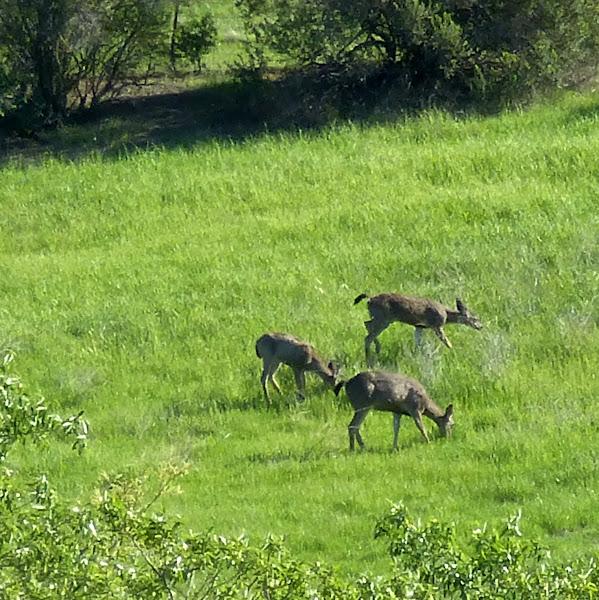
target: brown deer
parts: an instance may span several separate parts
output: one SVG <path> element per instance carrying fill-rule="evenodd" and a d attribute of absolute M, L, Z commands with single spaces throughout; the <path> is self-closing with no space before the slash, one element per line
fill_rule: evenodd
<path fill-rule="evenodd" d="M 256 343 L 256 355 L 263 360 L 263 369 L 261 381 L 267 406 L 271 404 L 266 384 L 270 380 L 279 394 L 281 390 L 274 376 L 281 363 L 288 365 L 292 368 L 298 389 L 300 400 L 305 399 L 305 372 L 313 372 L 322 378 L 328 385 L 335 386 L 339 369 L 331 361 L 327 364 L 310 344 L 292 335 L 284 333 L 266 333 L 259 338 Z"/>
<path fill-rule="evenodd" d="M 379 371 L 368 371 L 359 373 L 347 382 L 340 381 L 333 390 L 337 396 L 344 385 L 346 392 L 355 412 L 348 428 L 350 451 L 354 451 L 354 442 L 356 438 L 361 449 L 365 448 L 359 429 L 370 409 L 392 412 L 394 419 L 394 431 L 393 450 L 397 450 L 401 415 L 410 415 L 428 444 L 429 439 L 422 421 L 422 415 L 429 417 L 437 424 L 441 433 L 445 437 L 451 435 L 453 424 L 453 405 L 449 405 L 445 412 L 430 398 L 422 384 L 415 379 L 394 373 Z"/>
<path fill-rule="evenodd" d="M 381 347 L 378 336 L 394 322 L 402 322 L 415 327 L 415 340 L 417 347 L 421 344 L 423 328 L 431 328 L 448 348 L 452 347 L 443 330 L 443 326 L 447 323 L 463 324 L 478 330 L 482 329 L 482 323 L 474 314 L 470 312 L 461 300 L 456 301 L 457 310 L 453 310 L 436 301 L 427 298 L 413 297 L 391 293 L 385 293 L 375 296 L 361 294 L 354 299 L 354 306 L 368 297 L 368 309 L 372 320 L 364 322 L 368 333 L 365 339 L 365 349 L 367 365 L 372 366 L 370 347 L 374 341 L 377 357 Z"/>

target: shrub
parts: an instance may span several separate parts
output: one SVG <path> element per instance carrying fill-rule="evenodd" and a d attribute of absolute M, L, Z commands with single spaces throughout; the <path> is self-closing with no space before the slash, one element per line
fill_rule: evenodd
<path fill-rule="evenodd" d="M 88 425 L 82 418 L 82 411 L 78 414 L 64 419 L 58 414 L 51 413 L 43 398 L 36 401 L 32 400 L 25 392 L 24 387 L 19 378 L 10 372 L 10 368 L 14 355 L 8 352 L 4 357 L 0 366 L 0 461 L 4 461 L 12 446 L 17 442 L 38 444 L 51 437 L 73 438 L 73 448 L 81 451 L 86 445 Z"/>
<path fill-rule="evenodd" d="M 571 78 L 576 69 L 593 62 L 598 43 L 599 27 L 595 3 L 589 0 L 507 0 L 501 3 L 490 0 L 357 0 L 353 3 L 337 0 L 237 0 L 254 46 L 266 49 L 293 67 L 334 67 L 338 73 L 349 67 L 362 71 L 364 62 L 377 66 L 386 80 L 400 77 L 410 86 L 443 86 L 476 94 L 482 98 L 511 97 L 549 85 L 561 85 Z M 257 57 L 260 53 L 254 48 L 250 54 Z"/>
<path fill-rule="evenodd" d="M 202 66 L 202 62 L 205 56 L 216 44 L 216 36 L 217 32 L 214 20 L 211 14 L 207 13 L 202 18 L 190 20 L 176 30 L 175 40 L 176 56 L 185 59 L 195 65 L 196 71 L 201 71 Z"/>
<path fill-rule="evenodd" d="M 434 519 L 423 525 L 412 521 L 405 507 L 398 503 L 376 526 L 375 537 L 387 538 L 394 567 L 394 590 L 399 596 L 419 598 L 458 598 L 531 600 L 550 599 L 572 599 L 595 598 L 599 590 L 599 573 L 595 557 L 571 566 L 554 565 L 546 548 L 535 541 L 524 538 L 519 528 L 520 514 L 508 519 L 502 530 L 475 529 L 465 543 L 461 544 L 454 526 L 442 524 Z"/>
<path fill-rule="evenodd" d="M 0 117 L 4 114 L 11 116 L 16 129 L 22 132 L 34 131 L 59 122 L 73 109 L 94 106 L 104 99 L 116 97 L 126 88 L 146 82 L 155 73 L 157 65 L 168 57 L 169 17 L 169 3 L 162 0 L 27 0 L 0 0 Z M 209 22 L 201 20 L 186 33 L 191 58 L 197 61 L 210 40 L 205 36 L 211 31 Z"/>

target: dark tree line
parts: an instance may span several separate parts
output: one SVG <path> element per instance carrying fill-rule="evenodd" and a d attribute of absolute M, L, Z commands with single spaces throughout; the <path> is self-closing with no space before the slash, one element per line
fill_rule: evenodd
<path fill-rule="evenodd" d="M 296 72 L 307 70 L 332 83 L 332 90 L 355 90 L 355 81 L 367 88 L 396 81 L 417 96 L 440 90 L 475 99 L 505 101 L 541 90 L 574 82 L 593 68 L 599 43 L 599 0 L 351 0 L 235 0 L 247 28 L 246 57 L 237 74 L 259 74 L 273 61 Z M 0 0 L 0 119 L 12 120 L 23 133 L 59 122 L 72 110 L 92 107 L 129 87 L 149 81 L 158 69 L 175 68 L 182 59 L 199 70 L 203 58 L 216 41 L 216 28 L 209 12 L 197 17 L 200 0 Z"/>
<path fill-rule="evenodd" d="M 410 86 L 437 86 L 464 92 L 480 98 L 509 98 L 574 81 L 593 65 L 599 41 L 599 2 L 595 0 L 351 0 L 238 0 L 237 5 L 242 10 L 252 41 L 249 55 L 253 60 L 251 67 L 258 69 L 264 66 L 264 57 L 273 54 L 286 64 L 325 71 L 337 77 L 340 73 L 369 74 L 384 80 L 400 79 Z"/>

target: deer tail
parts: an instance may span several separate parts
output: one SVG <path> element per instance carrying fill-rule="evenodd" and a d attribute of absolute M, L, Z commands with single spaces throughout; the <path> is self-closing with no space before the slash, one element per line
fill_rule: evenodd
<path fill-rule="evenodd" d="M 335 395 L 338 396 L 342 388 L 345 386 L 346 382 L 344 381 L 340 381 L 335 385 L 334 390 Z"/>
<path fill-rule="evenodd" d="M 369 298 L 371 297 L 367 294 L 363 293 L 361 294 L 355 298 L 354 303 L 354 305 L 358 304 L 358 303 L 367 298 Z"/>

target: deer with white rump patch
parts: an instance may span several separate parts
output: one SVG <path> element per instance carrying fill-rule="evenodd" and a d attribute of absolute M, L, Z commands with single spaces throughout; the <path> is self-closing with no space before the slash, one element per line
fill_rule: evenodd
<path fill-rule="evenodd" d="M 457 299 L 456 304 L 457 310 L 452 309 L 434 300 L 391 293 L 385 293 L 375 296 L 361 294 L 353 300 L 355 305 L 367 298 L 371 320 L 364 322 L 368 333 L 365 339 L 366 360 L 369 367 L 373 364 L 369 346 L 374 342 L 377 356 L 379 355 L 381 345 L 377 337 L 394 322 L 402 322 L 415 327 L 415 340 L 417 347 L 421 344 L 423 328 L 431 328 L 448 348 L 452 347 L 443 330 L 443 325 L 453 323 L 466 325 L 476 330 L 482 329 L 482 323 L 474 314 L 470 312 L 461 300 Z"/>
<path fill-rule="evenodd" d="M 422 421 L 422 414 L 435 421 L 443 437 L 451 435 L 453 424 L 453 407 L 451 403 L 444 412 L 428 395 L 422 384 L 415 379 L 394 373 L 379 371 L 368 371 L 359 373 L 347 382 L 340 381 L 333 390 L 337 396 L 344 386 L 355 413 L 348 427 L 350 451 L 354 450 L 354 442 L 356 438 L 361 449 L 365 448 L 359 429 L 371 409 L 393 413 L 394 435 L 393 450 L 397 449 L 401 417 L 406 414 L 412 417 L 425 440 L 430 442 Z"/>
<path fill-rule="evenodd" d="M 292 335 L 284 333 L 266 333 L 259 338 L 256 343 L 256 355 L 263 360 L 263 369 L 261 381 L 267 406 L 271 404 L 266 384 L 270 380 L 279 394 L 281 393 L 280 387 L 274 378 L 275 373 L 281 364 L 286 364 L 292 368 L 298 389 L 300 400 L 305 399 L 305 372 L 312 372 L 319 376 L 328 384 L 333 387 L 336 383 L 339 368 L 331 362 L 327 364 L 310 344 Z"/>

